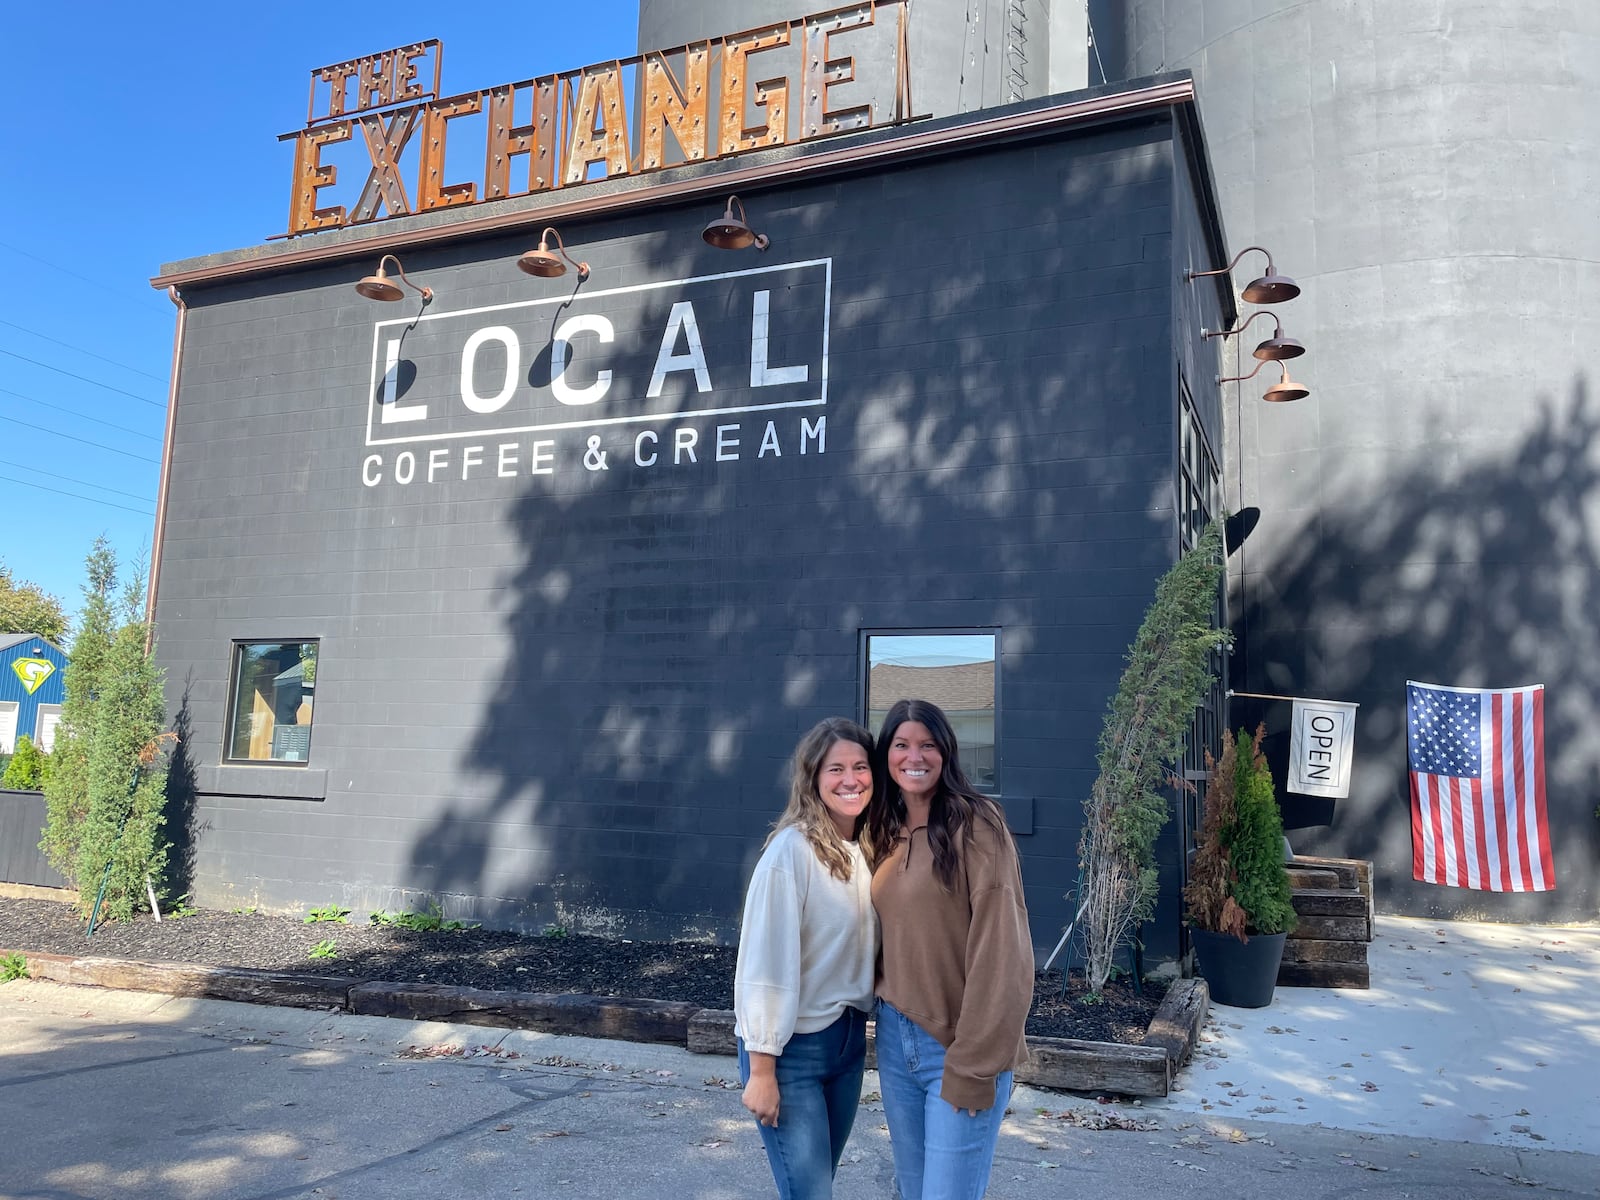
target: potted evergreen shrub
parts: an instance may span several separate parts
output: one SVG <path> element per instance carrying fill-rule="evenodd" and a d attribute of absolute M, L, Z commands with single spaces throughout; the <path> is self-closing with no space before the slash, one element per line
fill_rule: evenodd
<path fill-rule="evenodd" d="M 1271 1003 L 1286 936 L 1296 925 L 1290 884 L 1284 861 L 1282 823 L 1268 766 L 1260 747 L 1264 726 L 1252 737 L 1241 729 L 1235 742 L 1225 738 L 1221 761 L 1211 761 L 1204 817 L 1185 898 L 1198 964 L 1215 1002 L 1229 1006 L 1259 1008 Z"/>

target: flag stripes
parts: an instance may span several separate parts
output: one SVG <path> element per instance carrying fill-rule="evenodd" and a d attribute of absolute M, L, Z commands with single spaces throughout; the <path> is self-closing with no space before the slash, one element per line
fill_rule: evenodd
<path fill-rule="evenodd" d="M 1543 686 L 1487 691 L 1407 682 L 1407 698 L 1414 878 L 1436 884 L 1494 891 L 1546 891 L 1556 885 L 1546 809 L 1543 767 Z"/>

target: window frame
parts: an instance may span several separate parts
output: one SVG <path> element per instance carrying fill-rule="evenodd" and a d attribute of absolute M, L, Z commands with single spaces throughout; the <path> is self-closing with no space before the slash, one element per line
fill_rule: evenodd
<path fill-rule="evenodd" d="M 857 719 L 876 738 L 879 731 L 867 725 L 870 713 L 870 639 L 874 637 L 989 637 L 993 639 L 994 704 L 993 709 L 994 735 L 994 782 L 992 786 L 977 788 L 980 792 L 997 800 L 1003 796 L 1002 711 L 1002 628 L 997 626 L 952 626 L 948 627 L 874 627 L 858 629 L 858 674 Z"/>
<path fill-rule="evenodd" d="M 315 699 L 312 697 L 312 718 L 306 725 L 306 753 L 302 759 L 237 757 L 233 755 L 234 735 L 239 714 L 238 691 L 245 650 L 250 647 L 304 645 L 311 644 L 317 647 L 317 662 L 321 657 L 321 637 L 258 637 L 236 638 L 230 640 L 230 661 L 222 727 L 221 765 L 229 767 L 285 768 L 303 770 L 310 766 L 312 733 L 315 720 Z"/>

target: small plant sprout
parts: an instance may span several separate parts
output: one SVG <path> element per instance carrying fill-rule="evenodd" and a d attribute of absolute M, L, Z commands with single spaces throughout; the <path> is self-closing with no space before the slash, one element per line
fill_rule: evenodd
<path fill-rule="evenodd" d="M 333 939 L 323 939 L 311 947 L 308 953 L 310 958 L 323 960 L 337 958 L 336 944 Z"/>
<path fill-rule="evenodd" d="M 329 905 L 309 908 L 303 923 L 331 923 L 348 924 L 348 917 L 351 910 L 337 905 Z"/>
<path fill-rule="evenodd" d="M 374 911 L 369 918 L 373 924 L 424 932 L 443 931 L 456 931 L 479 927 L 459 920 L 445 920 L 442 915 L 442 908 L 436 903 L 430 902 L 427 911 L 422 913 L 410 912 L 391 913 L 384 911 Z"/>
<path fill-rule="evenodd" d="M 11 953 L 0 957 L 0 982 L 7 982 L 20 979 L 26 979 L 31 977 L 25 956 L 20 953 Z"/>

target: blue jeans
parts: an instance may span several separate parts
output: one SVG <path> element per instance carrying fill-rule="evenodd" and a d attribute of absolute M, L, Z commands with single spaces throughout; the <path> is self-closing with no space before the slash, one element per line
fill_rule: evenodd
<path fill-rule="evenodd" d="M 1013 1075 L 1009 1070 L 997 1077 L 995 1103 L 973 1116 L 952 1106 L 940 1096 L 945 1056 L 944 1049 L 936 1039 L 885 1001 L 877 1005 L 876 1030 L 877 1069 L 891 1141 L 897 1186 L 901 1200 L 980 1200 L 987 1188 L 1001 1122 L 1012 1091 Z"/>
<path fill-rule="evenodd" d="M 816 1033 L 792 1035 L 775 1064 L 779 1090 L 779 1113 L 777 1127 L 758 1125 L 781 1200 L 830 1200 L 834 1176 L 859 1107 L 865 1060 L 865 1032 L 867 1013 L 850 1007 L 830 1026 Z M 741 1082 L 748 1083 L 751 1064 L 742 1038 L 737 1045 Z"/>

